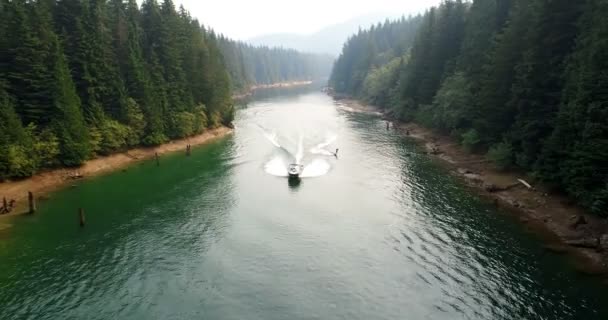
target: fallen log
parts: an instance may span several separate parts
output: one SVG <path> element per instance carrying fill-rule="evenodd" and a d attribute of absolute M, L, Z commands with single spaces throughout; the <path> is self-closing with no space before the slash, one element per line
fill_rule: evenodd
<path fill-rule="evenodd" d="M 568 245 L 574 247 L 592 249 L 598 249 L 599 247 L 599 243 L 598 239 L 592 239 L 584 238 L 586 239 L 571 240 L 564 242 Z"/>

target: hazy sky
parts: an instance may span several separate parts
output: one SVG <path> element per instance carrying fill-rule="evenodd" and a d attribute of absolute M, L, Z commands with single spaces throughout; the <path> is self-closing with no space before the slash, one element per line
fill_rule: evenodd
<path fill-rule="evenodd" d="M 174 0 L 177 6 L 181 4 L 203 23 L 230 37 L 243 40 L 254 36 L 271 33 L 312 33 L 326 26 L 345 21 L 358 16 L 375 13 L 391 13 L 395 16 L 405 13 L 417 12 L 436 4 L 441 0 L 301 0 L 297 1 L 281 0 Z"/>

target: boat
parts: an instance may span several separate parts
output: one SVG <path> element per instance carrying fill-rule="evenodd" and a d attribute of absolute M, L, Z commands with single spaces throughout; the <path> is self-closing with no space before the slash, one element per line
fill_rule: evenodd
<path fill-rule="evenodd" d="M 295 164 L 290 164 L 288 170 L 289 178 L 292 179 L 299 179 L 301 173 L 303 169 L 303 165 Z"/>

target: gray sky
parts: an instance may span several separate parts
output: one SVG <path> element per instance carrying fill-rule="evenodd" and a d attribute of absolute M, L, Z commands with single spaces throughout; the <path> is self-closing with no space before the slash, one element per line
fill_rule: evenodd
<path fill-rule="evenodd" d="M 244 40 L 255 36 L 272 33 L 296 33 L 305 34 L 312 33 L 326 26 L 345 21 L 358 16 L 375 13 L 392 13 L 393 16 L 421 11 L 440 2 L 440 0 L 301 0 L 297 1 L 281 0 L 174 0 L 178 7 L 180 3 L 204 24 L 232 38 Z"/>

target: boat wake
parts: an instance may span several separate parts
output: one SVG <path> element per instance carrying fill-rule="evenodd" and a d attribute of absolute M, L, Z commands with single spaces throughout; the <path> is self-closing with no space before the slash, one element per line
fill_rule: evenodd
<path fill-rule="evenodd" d="M 333 156 L 336 155 L 332 152 L 327 150 L 326 147 L 327 147 L 333 143 L 337 139 L 337 135 L 328 135 L 327 139 L 323 142 L 317 145 L 310 149 L 310 154 L 329 156 Z"/>
<path fill-rule="evenodd" d="M 300 178 L 313 178 L 323 176 L 327 174 L 330 170 L 331 166 L 327 160 L 323 159 L 314 159 L 309 163 L 304 165 Z M 271 175 L 279 177 L 289 177 L 288 169 L 289 165 L 282 157 L 278 156 L 268 161 L 264 166 L 265 172 Z"/>
<path fill-rule="evenodd" d="M 323 158 L 323 156 L 333 156 L 336 154 L 324 149 L 336 141 L 337 135 L 328 135 L 326 139 L 322 142 L 309 149 L 309 153 L 314 156 L 307 161 L 304 150 L 304 139 L 302 135 L 299 136 L 295 152 L 295 155 L 287 148 L 281 145 L 277 134 L 266 130 L 260 126 L 264 133 L 264 137 L 274 146 L 282 152 L 275 154 L 264 166 L 265 172 L 271 175 L 281 177 L 288 177 L 290 164 L 302 165 L 303 168 L 299 176 L 301 178 L 310 178 L 319 177 L 327 174 L 331 169 L 331 165 L 328 160 Z"/>

